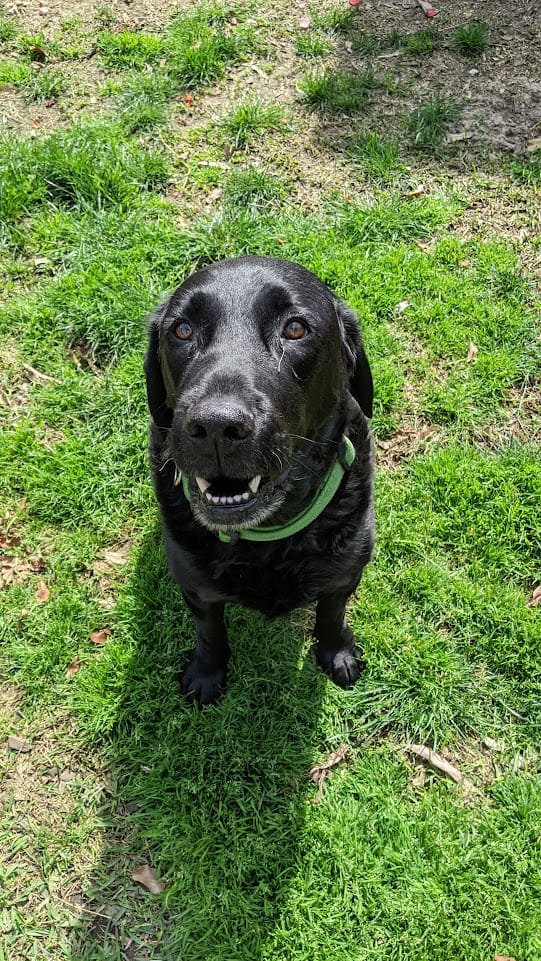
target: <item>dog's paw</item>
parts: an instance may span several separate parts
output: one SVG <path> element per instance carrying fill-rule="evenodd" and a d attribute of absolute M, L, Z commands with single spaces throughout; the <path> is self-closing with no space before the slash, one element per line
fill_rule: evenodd
<path fill-rule="evenodd" d="M 365 666 L 361 650 L 354 644 L 336 651 L 330 651 L 318 645 L 317 652 L 317 661 L 326 674 L 339 686 L 345 689 L 354 686 Z"/>
<path fill-rule="evenodd" d="M 182 691 L 189 700 L 201 707 L 215 703 L 223 692 L 225 688 L 227 670 L 225 664 L 211 672 L 203 666 L 197 657 L 194 657 L 180 675 L 179 680 Z"/>

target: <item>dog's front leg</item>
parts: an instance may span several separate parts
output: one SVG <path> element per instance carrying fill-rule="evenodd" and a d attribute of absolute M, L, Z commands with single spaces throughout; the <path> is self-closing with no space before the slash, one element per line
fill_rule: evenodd
<path fill-rule="evenodd" d="M 356 639 L 348 625 L 345 618 L 345 606 L 350 594 L 332 593 L 320 597 L 316 610 L 315 636 L 317 641 L 317 660 L 321 667 L 332 679 L 335 683 L 344 688 L 351 687 L 357 680 L 364 667 L 361 651 L 356 643 Z"/>
<path fill-rule="evenodd" d="M 194 595 L 183 592 L 184 599 L 195 617 L 196 627 L 196 647 L 188 664 L 182 673 L 180 678 L 182 691 L 193 701 L 201 706 L 210 704 L 215 702 L 225 687 L 229 649 L 224 619 L 224 602 L 204 602 Z"/>

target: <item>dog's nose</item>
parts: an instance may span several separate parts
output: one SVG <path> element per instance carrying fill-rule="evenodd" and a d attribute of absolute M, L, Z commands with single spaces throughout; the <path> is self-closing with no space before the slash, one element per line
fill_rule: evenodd
<path fill-rule="evenodd" d="M 195 441 L 232 444 L 247 440 L 255 431 L 255 422 L 253 416 L 245 409 L 239 405 L 222 403 L 204 404 L 197 405 L 189 411 L 184 424 L 185 429 L 190 438 Z"/>

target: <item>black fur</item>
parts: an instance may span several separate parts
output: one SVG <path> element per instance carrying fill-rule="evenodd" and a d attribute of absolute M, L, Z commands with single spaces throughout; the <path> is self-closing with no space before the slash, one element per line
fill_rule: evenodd
<path fill-rule="evenodd" d="M 161 508 L 170 570 L 196 620 L 196 649 L 181 678 L 184 693 L 202 705 L 215 701 L 224 686 L 229 649 L 223 616 L 225 602 L 238 601 L 273 617 L 317 601 L 315 632 L 319 664 L 343 688 L 355 683 L 362 668 L 361 654 L 345 619 L 345 605 L 372 553 L 374 534 L 372 495 L 372 446 L 368 419 L 372 414 L 372 379 L 354 314 L 310 272 L 290 262 L 266 257 L 244 257 L 218 263 L 193 274 L 152 317 L 145 368 L 149 406 L 151 411 L 150 450 L 156 494 Z M 355 445 L 356 456 L 331 503 L 316 520 L 297 534 L 275 542 L 219 541 L 218 533 L 287 523 L 310 503 L 335 458 L 344 431 Z M 223 496 L 244 491 L 250 502 L 214 505 L 198 490 L 196 476 L 212 482 L 209 492 Z M 288 323 L 303 324 L 304 336 L 291 340 Z M 180 470 L 189 481 L 190 503 L 177 482 Z M 245 485 L 257 475 L 262 477 L 256 496 Z"/>

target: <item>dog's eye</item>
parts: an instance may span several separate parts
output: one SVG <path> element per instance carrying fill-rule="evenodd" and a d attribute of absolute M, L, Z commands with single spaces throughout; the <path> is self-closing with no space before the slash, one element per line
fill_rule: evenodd
<path fill-rule="evenodd" d="M 175 336 L 179 339 L 184 341 L 189 340 L 192 336 L 193 331 L 191 325 L 186 322 L 180 322 L 174 329 Z"/>
<path fill-rule="evenodd" d="M 291 320 L 284 326 L 283 333 L 284 338 L 290 340 L 296 340 L 300 339 L 306 335 L 308 331 L 307 327 L 301 320 Z"/>

